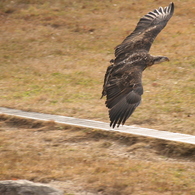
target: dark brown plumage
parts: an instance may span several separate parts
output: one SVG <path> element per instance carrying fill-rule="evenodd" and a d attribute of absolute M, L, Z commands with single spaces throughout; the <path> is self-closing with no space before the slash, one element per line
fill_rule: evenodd
<path fill-rule="evenodd" d="M 158 34 L 166 25 L 169 20 L 173 14 L 174 10 L 174 4 L 170 2 L 170 5 L 164 8 L 160 7 L 142 17 L 138 23 L 134 31 L 128 36 L 125 39 L 122 43 L 115 48 L 115 59 L 110 61 L 111 65 L 107 69 L 104 80 L 102 95 L 107 97 L 106 104 L 109 110 L 110 126 L 114 128 L 117 124 L 117 128 L 121 124 L 123 125 L 133 112 L 140 103 L 141 101 L 141 95 L 143 94 L 142 79 L 142 72 L 148 67 L 154 64 L 170 60 L 166 57 L 162 56 L 152 56 L 148 53 L 153 42 L 155 38 Z"/>

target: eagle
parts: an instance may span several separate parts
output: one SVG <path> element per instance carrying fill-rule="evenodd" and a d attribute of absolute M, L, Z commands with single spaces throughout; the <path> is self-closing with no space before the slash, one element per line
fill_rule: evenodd
<path fill-rule="evenodd" d="M 158 63 L 169 61 L 168 57 L 162 56 L 153 56 L 148 53 L 153 42 L 156 37 L 165 26 L 172 16 L 174 11 L 174 3 L 170 3 L 167 7 L 159 7 L 159 8 L 149 12 L 140 19 L 135 29 L 131 34 L 126 37 L 122 43 L 115 48 L 115 59 L 111 60 L 109 65 L 105 74 L 103 87 L 102 96 L 106 96 L 106 107 L 109 109 L 110 127 L 115 128 L 115 126 L 119 127 L 120 125 L 124 125 L 127 119 L 129 118 L 141 101 L 141 97 L 143 93 L 142 78 L 142 73 L 146 68 Z"/>

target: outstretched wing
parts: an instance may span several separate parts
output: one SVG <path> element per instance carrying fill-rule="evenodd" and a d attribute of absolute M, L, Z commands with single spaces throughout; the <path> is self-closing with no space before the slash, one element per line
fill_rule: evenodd
<path fill-rule="evenodd" d="M 132 63 L 124 63 L 120 64 L 116 65 L 118 66 L 112 65 L 108 67 L 107 72 L 105 78 L 103 91 L 102 95 L 107 95 L 107 98 L 106 105 L 109 109 L 109 115 L 111 123 L 110 124 L 113 128 L 117 125 L 118 126 L 125 123 L 125 122 L 133 112 L 138 105 L 140 104 L 141 100 L 141 96 L 143 93 L 143 89 L 141 81 L 142 73 L 143 72 L 135 67 L 134 67 Z"/>
<path fill-rule="evenodd" d="M 112 60 L 112 65 L 108 67 L 107 71 L 105 76 L 103 89 L 102 96 L 106 95 L 107 97 L 106 106 L 109 108 L 110 124 L 113 128 L 117 125 L 124 124 L 127 119 L 141 102 L 141 96 L 143 93 L 143 89 L 141 79 L 145 64 L 146 63 L 145 58 L 155 38 L 158 34 L 166 25 L 169 20 L 173 14 L 174 9 L 174 5 L 172 2 L 170 5 L 164 8 L 155 9 L 154 11 L 150 12 L 140 19 L 135 29 L 121 44 L 116 47 L 115 54 L 115 60 Z"/>
<path fill-rule="evenodd" d="M 119 59 L 123 60 L 126 54 L 129 53 L 134 52 L 137 50 L 144 50 L 149 51 L 150 48 L 154 40 L 159 33 L 166 25 L 169 20 L 173 14 L 174 10 L 174 4 L 170 2 L 170 5 L 164 8 L 160 7 L 158 8 L 160 9 L 154 9 L 156 10 L 150 12 L 141 18 L 136 27 L 134 31 L 128 36 L 125 39 L 121 44 L 117 46 L 115 50 L 115 54 L 116 60 L 120 60 Z"/>

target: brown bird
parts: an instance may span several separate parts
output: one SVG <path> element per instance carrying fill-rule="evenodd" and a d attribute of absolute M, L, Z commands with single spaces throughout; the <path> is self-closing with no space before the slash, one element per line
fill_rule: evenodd
<path fill-rule="evenodd" d="M 153 42 L 155 38 L 166 25 L 169 20 L 173 14 L 174 10 L 174 4 L 170 2 L 170 5 L 164 8 L 160 7 L 150 12 L 141 18 L 138 23 L 134 31 L 130 35 L 126 37 L 122 43 L 115 48 L 115 59 L 110 61 L 111 65 L 107 69 L 104 80 L 102 95 L 108 97 L 105 103 L 109 110 L 110 126 L 114 128 L 117 125 L 118 128 L 121 123 L 123 125 L 126 121 L 129 118 L 141 101 L 141 95 L 143 94 L 142 77 L 142 73 L 146 68 L 155 64 L 170 60 L 164 56 L 153 56 L 148 53 Z"/>

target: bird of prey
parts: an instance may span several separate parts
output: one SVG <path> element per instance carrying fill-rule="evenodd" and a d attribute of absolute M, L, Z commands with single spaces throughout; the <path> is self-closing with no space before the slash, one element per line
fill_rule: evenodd
<path fill-rule="evenodd" d="M 120 45 L 116 46 L 115 51 L 115 58 L 110 61 L 110 66 L 108 66 L 104 79 L 104 83 L 103 87 L 102 96 L 106 96 L 106 101 L 105 103 L 109 110 L 110 126 L 114 128 L 117 124 L 117 127 L 124 124 L 134 111 L 141 101 L 141 95 L 143 94 L 142 77 L 142 73 L 146 68 L 155 64 L 170 60 L 164 56 L 153 56 L 149 54 L 150 48 L 155 38 L 166 25 L 169 20 L 172 16 L 174 11 L 174 4 L 170 2 L 169 6 L 163 8 L 161 7 L 150 12 L 142 17 L 139 21 L 134 31 L 128 36 L 124 40 Z"/>

